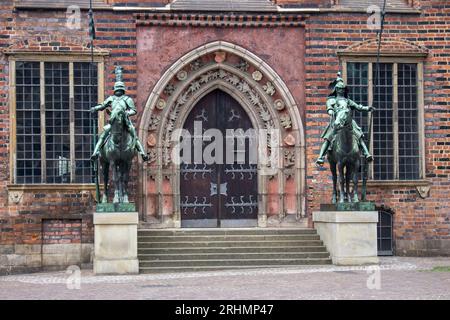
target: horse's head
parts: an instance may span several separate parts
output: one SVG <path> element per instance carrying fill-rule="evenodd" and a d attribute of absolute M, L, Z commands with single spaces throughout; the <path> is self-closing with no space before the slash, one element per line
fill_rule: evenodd
<path fill-rule="evenodd" d="M 337 109 L 334 125 L 337 130 L 339 130 L 350 125 L 351 125 L 352 119 L 351 114 L 351 110 L 347 108 Z"/>
<path fill-rule="evenodd" d="M 120 124 L 124 123 L 125 119 L 125 110 L 126 112 L 125 106 L 119 104 L 115 106 L 111 113 L 110 118 L 110 122 L 112 125 L 115 121 L 116 122 L 119 124 Z"/>

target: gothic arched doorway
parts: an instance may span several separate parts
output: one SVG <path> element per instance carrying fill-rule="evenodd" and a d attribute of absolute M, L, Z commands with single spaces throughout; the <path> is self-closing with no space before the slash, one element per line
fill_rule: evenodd
<path fill-rule="evenodd" d="M 246 112 L 235 99 L 223 91 L 216 89 L 199 100 L 188 115 L 183 127 L 186 131 L 186 135 L 182 137 L 185 149 L 181 152 L 182 160 L 180 167 L 180 199 L 181 227 L 244 227 L 257 226 L 258 205 L 257 139 L 250 119 Z"/>

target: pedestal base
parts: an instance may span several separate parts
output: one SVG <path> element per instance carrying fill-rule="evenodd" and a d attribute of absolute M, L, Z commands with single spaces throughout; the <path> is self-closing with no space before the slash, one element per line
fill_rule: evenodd
<path fill-rule="evenodd" d="M 139 265 L 137 257 L 137 236 L 138 212 L 112 212 L 104 213 L 94 212 L 95 237 L 94 242 L 95 249 L 94 262 L 94 274 L 135 274 L 139 273 Z"/>
<path fill-rule="evenodd" d="M 377 232 L 378 212 L 374 211 L 322 211 L 318 212 L 313 212 L 313 218 L 314 226 L 331 255 L 333 264 L 338 265 L 354 265 L 377 264 L 379 261 L 377 254 Z"/>

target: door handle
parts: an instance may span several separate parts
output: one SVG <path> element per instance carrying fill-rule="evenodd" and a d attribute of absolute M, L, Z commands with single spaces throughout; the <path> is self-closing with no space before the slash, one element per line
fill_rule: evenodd
<path fill-rule="evenodd" d="M 215 183 L 210 183 L 210 196 L 219 194 L 227 196 L 227 183 L 224 183 L 220 184 L 219 189 L 218 191 L 218 185 Z"/>

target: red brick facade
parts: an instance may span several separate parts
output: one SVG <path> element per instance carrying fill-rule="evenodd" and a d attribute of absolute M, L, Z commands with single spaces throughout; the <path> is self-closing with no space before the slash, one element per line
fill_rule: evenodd
<path fill-rule="evenodd" d="M 331 190 L 328 167 L 319 170 L 314 164 L 321 144 L 320 134 L 327 123 L 324 105 L 330 80 L 335 77 L 341 66 L 337 51 L 374 52 L 375 31 L 367 29 L 368 13 L 350 12 L 330 12 L 278 13 L 287 23 L 261 28 L 256 21 L 254 26 L 213 26 L 214 15 L 206 18 L 204 26 L 182 26 L 137 24 L 137 20 L 147 12 L 100 10 L 95 12 L 96 28 L 96 50 L 109 52 L 105 59 L 105 95 L 109 94 L 114 82 L 114 65 L 123 65 L 129 95 L 134 98 L 140 115 L 155 84 L 167 69 L 180 57 L 199 46 L 218 40 L 234 43 L 256 54 L 279 74 L 296 100 L 303 123 L 306 146 L 306 198 L 307 215 L 318 208 L 321 201 L 330 197 Z M 424 96 L 426 179 L 430 186 L 429 194 L 422 199 L 414 183 L 370 185 L 368 198 L 394 211 L 394 236 L 397 254 L 413 255 L 450 254 L 450 109 L 449 104 L 450 86 L 450 29 L 449 24 L 450 6 L 448 1 L 409 1 L 411 7 L 420 8 L 420 13 L 387 13 L 383 47 L 384 52 L 405 52 L 412 50 L 428 52 L 424 62 Z M 37 245 L 59 240 L 53 236 L 72 242 L 93 243 L 92 213 L 94 205 L 93 186 L 74 187 L 66 186 L 61 190 L 56 187 L 13 186 L 10 175 L 10 133 L 9 54 L 16 51 L 84 52 L 88 50 L 89 37 L 86 11 L 82 11 L 81 31 L 66 28 L 66 12 L 62 10 L 40 10 L 14 9 L 11 0 L 0 3 L 0 49 L 5 50 L 0 53 L 0 246 L 28 244 Z M 274 2 L 283 5 L 331 7 L 332 1 L 308 1 L 282 0 Z M 141 6 L 165 5 L 168 1 L 139 1 Z M 290 26 L 292 15 L 301 17 L 299 26 Z M 132 194 L 138 194 L 138 179 L 132 179 Z M 107 3 L 126 3 L 130 6 L 138 1 L 115 0 Z M 183 21 L 186 17 L 181 14 L 177 19 Z M 261 20 L 270 21 L 270 16 Z"/>

